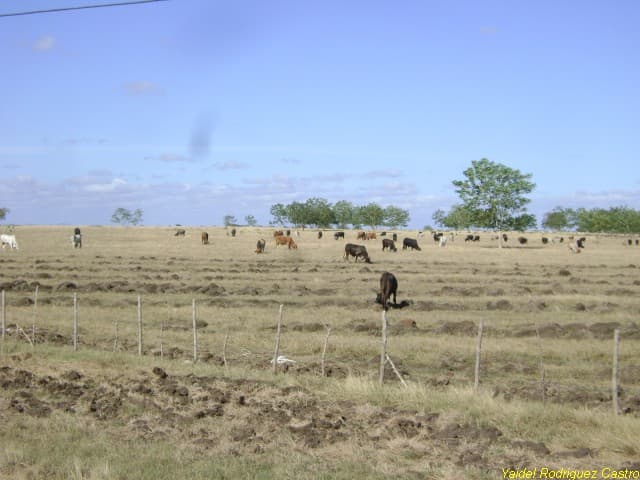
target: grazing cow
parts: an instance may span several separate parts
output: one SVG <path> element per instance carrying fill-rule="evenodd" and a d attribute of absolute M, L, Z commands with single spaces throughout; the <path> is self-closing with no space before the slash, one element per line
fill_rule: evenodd
<path fill-rule="evenodd" d="M 503 233 L 502 236 L 503 241 L 506 242 L 508 241 L 508 237 L 506 233 Z"/>
<path fill-rule="evenodd" d="M 208 232 L 202 232 L 201 235 L 201 241 L 203 245 L 208 245 L 209 243 L 209 237 Z"/>
<path fill-rule="evenodd" d="M 274 235 L 273 233 L 274 238 L 279 236 L 283 236 L 284 234 L 285 233 L 281 230 L 278 230 L 274 231 Z"/>
<path fill-rule="evenodd" d="M 231 236 L 234 237 L 235 237 L 237 232 L 236 228 L 232 228 L 231 231 Z"/>
<path fill-rule="evenodd" d="M 382 236 L 386 236 L 388 234 L 386 233 L 388 232 L 384 231 L 380 233 L 381 238 Z"/>
<path fill-rule="evenodd" d="M 287 245 L 289 249 L 297 249 L 297 245 L 294 241 L 292 237 L 281 235 L 276 237 L 275 236 L 276 243 L 276 247 L 280 245 Z"/>
<path fill-rule="evenodd" d="M 569 250 L 573 253 L 579 253 L 581 252 L 581 248 L 579 246 L 577 242 L 570 242 L 568 245 Z"/>
<path fill-rule="evenodd" d="M 380 281 L 380 293 L 378 293 L 376 299 L 376 303 L 381 304 L 384 310 L 388 310 L 388 303 L 392 294 L 394 306 L 397 302 L 396 296 L 398 284 L 396 277 L 392 273 L 388 272 L 384 272 L 381 276 Z"/>
<path fill-rule="evenodd" d="M 367 232 L 364 239 L 367 240 L 376 239 L 377 237 L 377 236 L 376 232 Z"/>
<path fill-rule="evenodd" d="M 522 245 L 526 244 L 528 241 L 529 240 L 525 237 L 522 236 L 518 237 L 518 242 Z"/>
<path fill-rule="evenodd" d="M 259 254 L 264 252 L 266 246 L 266 243 L 264 239 L 259 239 L 257 242 L 256 247 L 256 251 L 254 252 Z"/>
<path fill-rule="evenodd" d="M 366 238 L 366 233 L 363 231 L 361 231 L 357 233 L 357 239 L 360 240 L 360 239 L 365 240 Z"/>
<path fill-rule="evenodd" d="M 0 242 L 3 250 L 7 245 L 12 249 L 14 249 L 19 250 L 15 235 L 2 234 L 1 236 L 0 234 Z"/>
<path fill-rule="evenodd" d="M 184 229 L 178 229 L 175 234 L 174 236 L 185 236 L 186 232 Z"/>
<path fill-rule="evenodd" d="M 444 233 L 440 232 L 434 232 L 433 235 L 433 239 L 435 242 L 439 242 L 440 240 L 444 235 Z"/>
<path fill-rule="evenodd" d="M 350 256 L 354 257 L 357 264 L 358 258 L 362 257 L 366 263 L 372 263 L 369 257 L 365 246 L 348 243 L 345 246 L 345 251 L 343 257 L 344 260 L 348 261 Z"/>
<path fill-rule="evenodd" d="M 343 238 L 344 240 L 344 236 L 345 236 L 343 231 L 339 231 L 334 233 L 334 239 L 337 240 L 340 238 Z"/>
<path fill-rule="evenodd" d="M 404 250 L 408 248 L 410 248 L 413 250 L 419 250 L 420 252 L 421 248 L 418 245 L 417 240 L 406 237 L 403 240 L 403 245 L 402 249 Z"/>
<path fill-rule="evenodd" d="M 628 239 L 627 242 L 628 245 L 631 246 L 633 245 L 633 241 L 632 239 Z"/>
<path fill-rule="evenodd" d="M 465 242 L 472 241 L 474 241 L 474 235 L 470 234 L 467 234 L 465 238 Z"/>
<path fill-rule="evenodd" d="M 395 233 L 392 234 L 392 239 L 394 242 L 397 241 L 398 237 L 397 239 L 397 234 Z"/>
<path fill-rule="evenodd" d="M 318 239 L 322 239 L 323 235 L 323 232 L 322 231 L 318 231 Z"/>
<path fill-rule="evenodd" d="M 390 251 L 396 252 L 397 250 L 395 243 L 393 240 L 384 238 L 382 241 L 382 252 L 383 250 L 384 252 L 387 247 Z"/>
<path fill-rule="evenodd" d="M 585 248 L 584 243 L 586 241 L 586 237 L 582 237 L 576 240 L 576 244 L 578 247 L 582 249 Z"/>

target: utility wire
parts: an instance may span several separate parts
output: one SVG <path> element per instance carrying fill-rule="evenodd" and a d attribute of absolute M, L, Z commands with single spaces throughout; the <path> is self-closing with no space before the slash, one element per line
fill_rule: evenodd
<path fill-rule="evenodd" d="M 98 4 L 81 6 L 54 8 L 56 9 L 39 10 L 0 14 L 0 17 L 5 17 L 29 15 L 36 14 L 58 12 L 76 10 L 97 8 L 118 6 L 122 6 L 157 2 L 164 1 L 169 1 L 167 0 L 138 0 L 132 1 L 114 3 L 104 4 Z"/>

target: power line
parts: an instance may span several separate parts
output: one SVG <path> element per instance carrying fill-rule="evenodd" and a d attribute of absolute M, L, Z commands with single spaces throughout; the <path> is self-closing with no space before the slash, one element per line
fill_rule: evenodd
<path fill-rule="evenodd" d="M 122 6 L 157 2 L 164 1 L 169 1 L 167 0 L 137 0 L 135 1 L 131 1 L 114 3 L 104 4 L 98 4 L 81 6 L 71 7 L 64 7 L 52 9 L 17 12 L 4 14 L 0 14 L 0 17 L 5 17 L 29 15 L 36 14 L 58 12 L 76 10 L 97 8 L 118 6 Z"/>

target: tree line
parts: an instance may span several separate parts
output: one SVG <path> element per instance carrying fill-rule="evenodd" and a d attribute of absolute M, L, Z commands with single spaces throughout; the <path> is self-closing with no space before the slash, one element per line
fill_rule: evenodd
<path fill-rule="evenodd" d="M 304 202 L 293 202 L 287 205 L 278 203 L 271 206 L 270 211 L 273 218 L 270 224 L 279 226 L 290 225 L 304 228 L 308 226 L 319 228 L 328 228 L 334 226 L 338 228 L 345 228 L 349 225 L 356 229 L 368 226 L 373 229 L 381 226 L 391 228 L 406 227 L 411 219 L 408 211 L 393 205 L 383 207 L 374 202 L 359 206 L 346 200 L 342 200 L 332 204 L 325 199 L 314 197 L 308 199 Z"/>

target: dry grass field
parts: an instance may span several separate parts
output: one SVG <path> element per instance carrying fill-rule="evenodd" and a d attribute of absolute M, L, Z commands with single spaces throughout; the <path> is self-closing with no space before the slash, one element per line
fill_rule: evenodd
<path fill-rule="evenodd" d="M 429 237 L 418 239 L 423 251 L 403 251 L 400 247 L 403 236 L 416 237 L 416 232 L 399 232 L 398 252 L 381 252 L 381 240 L 356 241 L 354 231 L 346 231 L 346 240 L 334 240 L 332 232 L 302 231 L 295 250 L 275 246 L 271 228 L 239 228 L 236 238 L 220 227 L 186 227 L 186 237 L 174 237 L 175 227 L 83 227 L 83 249 L 72 248 L 70 227 L 18 226 L 15 231 L 20 251 L 0 250 L 0 288 L 5 291 L 7 329 L 0 356 L 0 478 L 94 479 L 233 478 L 506 478 L 503 469 L 540 468 L 577 470 L 596 469 L 603 479 L 608 469 L 640 471 L 640 248 L 620 236 L 588 236 L 584 252 L 573 255 L 564 244 L 542 245 L 541 234 L 530 234 L 524 247 L 510 239 L 503 249 L 484 232 L 479 243 L 465 243 L 462 234 L 442 249 Z M 406 389 L 389 367 L 383 388 L 378 386 L 382 309 L 373 302 L 384 270 L 398 278 L 398 302 L 405 300 L 411 305 L 389 310 L 389 355 L 407 383 Z M 614 416 L 611 398 L 614 329 L 620 329 L 620 416 Z M 275 374 L 271 365 L 280 305 L 284 305 L 280 353 L 295 361 Z M 366 244 L 373 263 L 345 262 L 342 257 L 345 242 Z M 481 318 L 484 323 L 479 391 L 473 390 L 477 328 Z M 73 351 L 73 293 L 77 295 L 78 345 Z M 138 356 L 137 296 L 141 298 L 142 356 Z M 192 307 L 194 300 L 198 347 L 194 363 Z M 320 376 L 322 351 L 329 326 L 325 376 Z M 260 237 L 267 243 L 264 255 L 253 252 Z M 208 230 L 210 245 L 201 244 L 200 232 Z M 545 369 L 545 403 L 541 386 L 541 369 Z"/>

